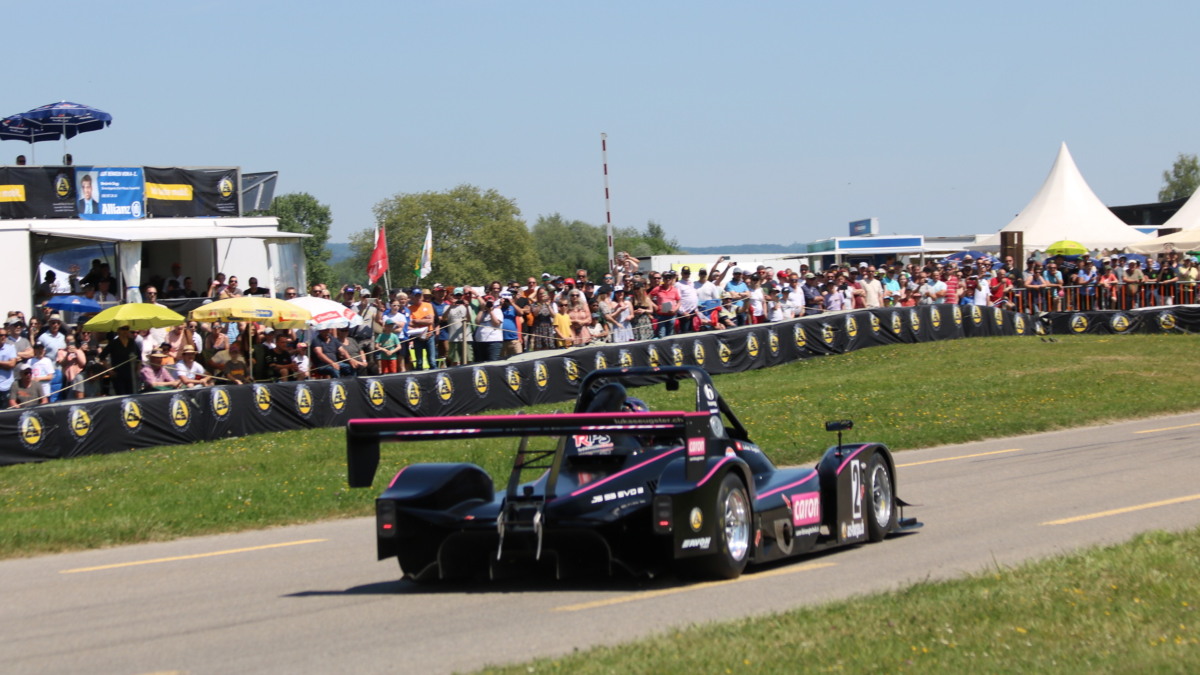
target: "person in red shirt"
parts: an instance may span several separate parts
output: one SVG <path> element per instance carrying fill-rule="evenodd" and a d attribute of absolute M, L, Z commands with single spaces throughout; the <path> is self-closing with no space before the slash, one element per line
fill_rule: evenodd
<path fill-rule="evenodd" d="M 990 295 L 989 299 L 992 306 L 1001 307 L 1012 305 L 1011 298 L 1013 290 L 1013 283 L 1003 271 L 997 271 L 990 283 Z"/>
<path fill-rule="evenodd" d="M 668 270 L 662 274 L 661 284 L 650 291 L 649 295 L 654 307 L 655 337 L 660 338 L 670 337 L 674 332 L 675 317 L 678 310 L 680 299 L 680 293 L 674 286 L 676 275 L 674 271 Z"/>

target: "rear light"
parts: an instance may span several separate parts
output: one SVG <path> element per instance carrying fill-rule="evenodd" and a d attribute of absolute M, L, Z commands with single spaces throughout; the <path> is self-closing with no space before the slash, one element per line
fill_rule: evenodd
<path fill-rule="evenodd" d="M 395 536 L 397 523 L 395 502 L 389 501 L 381 501 L 376 502 L 377 520 L 377 533 L 379 537 L 386 537 L 390 538 Z"/>
<path fill-rule="evenodd" d="M 653 523 L 653 531 L 657 534 L 669 534 L 672 530 L 672 509 L 673 509 L 671 497 L 667 495 L 658 495 L 654 497 L 652 509 Z"/>

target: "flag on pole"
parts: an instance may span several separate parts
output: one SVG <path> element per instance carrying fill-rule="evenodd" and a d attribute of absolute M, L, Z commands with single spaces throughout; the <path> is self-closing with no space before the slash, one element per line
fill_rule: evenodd
<path fill-rule="evenodd" d="M 427 225 L 427 232 L 423 248 L 417 261 L 414 271 L 418 281 L 428 275 L 432 269 L 432 251 L 433 247 L 431 226 Z"/>
<path fill-rule="evenodd" d="M 381 227 L 376 229 L 375 238 L 375 246 L 370 257 L 367 271 L 369 283 L 374 284 L 381 278 L 382 278 L 389 267 L 385 230 Z"/>

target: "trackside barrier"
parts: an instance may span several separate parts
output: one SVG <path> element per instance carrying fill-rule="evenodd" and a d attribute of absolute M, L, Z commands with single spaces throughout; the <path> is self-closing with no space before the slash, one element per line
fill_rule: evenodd
<path fill-rule="evenodd" d="M 593 369 L 620 366 L 699 365 L 714 374 L 739 372 L 880 345 L 1000 335 L 1036 335 L 1043 326 L 1028 315 L 996 308 L 928 305 L 917 307 L 858 310 L 638 342 L 594 345 L 556 352 L 537 352 L 508 361 L 381 376 L 341 378 L 313 381 L 219 386 L 98 399 L 85 399 L 0 413 L 0 465 L 123 451 L 147 447 L 197 442 L 281 430 L 344 426 L 350 418 L 456 415 L 575 399 L 582 376 Z M 1171 330 L 1200 329 L 1200 310 L 1174 307 Z M 1162 320 L 1149 319 L 1131 325 L 1165 325 Z M 1092 318 L 1090 328 L 1104 323 Z"/>

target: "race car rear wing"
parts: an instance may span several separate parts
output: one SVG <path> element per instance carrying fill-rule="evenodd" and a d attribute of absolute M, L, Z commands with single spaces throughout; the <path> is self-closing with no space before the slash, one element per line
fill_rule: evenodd
<path fill-rule="evenodd" d="M 637 412 L 605 413 L 586 413 L 488 416 L 427 417 L 350 420 L 347 425 L 347 450 L 348 480 L 350 487 L 371 487 L 380 459 L 380 443 L 386 441 L 397 442 L 462 438 L 557 436 L 572 434 L 592 434 L 625 433 L 657 437 L 670 436 L 687 438 L 689 458 L 707 455 L 707 439 L 713 436 L 710 412 Z"/>

